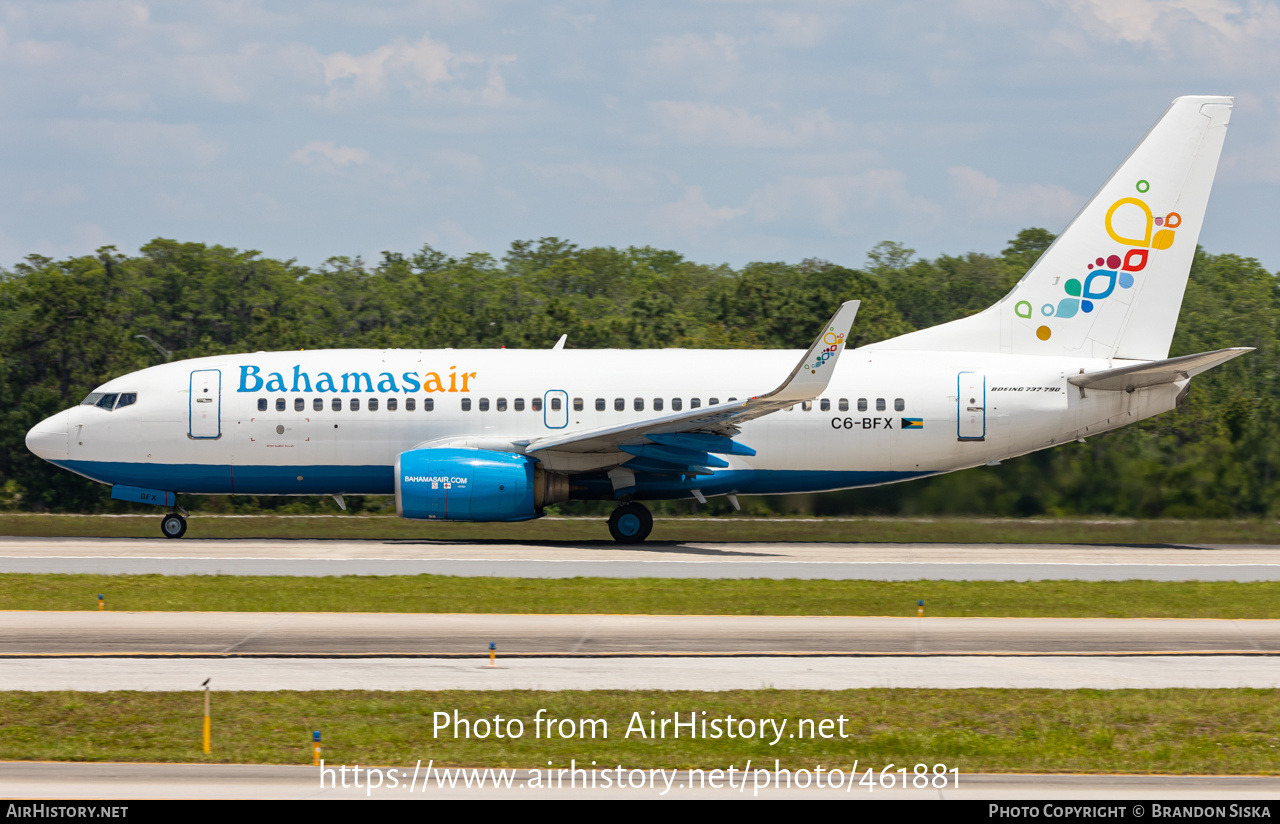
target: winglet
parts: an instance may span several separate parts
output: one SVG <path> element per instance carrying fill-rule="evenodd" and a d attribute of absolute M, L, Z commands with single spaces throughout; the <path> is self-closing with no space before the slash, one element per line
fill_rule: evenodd
<path fill-rule="evenodd" d="M 847 339 L 861 302 L 854 300 L 843 303 L 781 386 L 760 398 L 762 400 L 798 402 L 813 399 L 825 391 L 839 355 L 845 348 Z"/>

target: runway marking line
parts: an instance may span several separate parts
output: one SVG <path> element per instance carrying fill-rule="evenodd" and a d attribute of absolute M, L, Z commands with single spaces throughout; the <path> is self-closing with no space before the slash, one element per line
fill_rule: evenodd
<path fill-rule="evenodd" d="M 966 621 L 973 620 L 996 621 L 1105 621 L 1113 622 L 1182 621 L 1209 623 L 1280 622 L 1280 618 L 1221 618 L 1147 617 L 1124 618 L 1095 616 L 931 616 L 923 618 L 912 615 L 751 615 L 714 613 L 433 613 L 389 612 L 333 612 L 222 610 L 118 610 L 109 612 L 115 615 L 145 615 L 168 614 L 219 615 L 334 616 L 502 617 L 507 618 L 559 617 L 576 619 L 598 617 L 627 618 L 734 619 L 793 619 L 797 620 L 834 619 L 886 619 L 922 621 Z M 79 614 L 83 613 L 100 614 L 98 609 L 64 610 L 0 609 L 0 613 Z"/>
<path fill-rule="evenodd" d="M 1168 568 L 1233 567 L 1275 567 L 1277 563 L 1219 563 L 1208 560 L 1202 563 L 1155 563 L 1140 561 L 1092 562 L 1060 561 L 845 561 L 837 560 L 825 561 L 781 559 L 768 561 L 771 556 L 741 560 L 682 560 L 678 559 L 614 558 L 553 559 L 517 557 L 447 558 L 344 558 L 325 557 L 312 558 L 261 556 L 100 556 L 0 555 L 0 561 L 18 560 L 35 561 L 49 560 L 170 561 L 249 561 L 306 563 L 321 562 L 375 562 L 420 563 L 456 562 L 471 563 L 524 562 L 544 564 L 568 564 L 572 563 L 615 564 L 619 563 L 730 566 L 751 563 L 805 565 L 876 566 L 1009 566 L 1026 567 L 1059 566 L 1103 567 L 1132 566 Z"/>
<path fill-rule="evenodd" d="M 1280 657 L 1280 650 L 1270 651 L 1194 650 L 1190 651 L 1016 652 L 840 652 L 836 651 L 798 652 L 686 652 L 624 652 L 583 653 L 543 652 L 507 652 L 503 657 L 527 659 L 640 658 L 930 658 L 985 657 L 1034 658 L 1058 657 L 1103 658 L 1138 657 Z M 110 652 L 106 653 L 0 653 L 0 660 L 108 658 L 131 659 L 169 659 L 173 658 L 212 659 L 250 658 L 257 659 L 416 659 L 487 660 L 487 654 L 463 653 L 403 653 L 395 652 L 373 653 L 289 653 L 255 652 L 233 653 L 199 652 Z"/>

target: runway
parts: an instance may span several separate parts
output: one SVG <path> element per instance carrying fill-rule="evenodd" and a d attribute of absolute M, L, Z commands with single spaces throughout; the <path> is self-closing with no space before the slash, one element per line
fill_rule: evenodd
<path fill-rule="evenodd" d="M 778 774 L 753 772 L 744 787 L 740 770 L 731 783 L 722 780 L 718 789 L 688 771 L 665 770 L 662 778 L 646 773 L 625 773 L 626 785 L 605 787 L 601 770 L 588 771 L 569 786 L 568 776 L 557 786 L 534 787 L 532 770 L 511 770 L 509 786 L 495 787 L 491 771 L 484 787 L 466 787 L 461 779 L 451 788 L 442 772 L 423 773 L 432 766 L 426 759 L 422 763 L 378 768 L 380 787 L 372 788 L 362 772 L 360 788 L 353 786 L 354 775 L 348 770 L 348 788 L 342 788 L 340 777 L 322 788 L 319 769 L 311 766 L 168 764 L 0 763 L 0 796 L 7 798 L 130 800 L 135 799 L 423 799 L 502 799 L 523 800 L 564 798 L 795 798 L 958 799 L 1158 801 L 1163 804 L 1193 800 L 1270 801 L 1280 800 L 1280 777 L 1265 776 L 1041 775 L 959 775 L 959 787 L 887 790 L 846 783 L 844 771 L 840 776 L 841 786 L 777 786 Z M 394 788 L 389 779 L 390 768 L 397 770 Z M 758 788 L 766 779 L 770 786 Z"/>
<path fill-rule="evenodd" d="M 432 689 L 843 689 L 876 687 L 1135 688 L 1280 688 L 1280 620 L 1084 619 L 572 615 L 422 615 L 412 614 L 16 612 L 5 613 L 0 624 L 0 690 L 185 690 L 211 676 L 219 690 L 342 689 L 401 690 Z M 498 666 L 488 666 L 488 644 L 497 646 Z"/>
<path fill-rule="evenodd" d="M 1280 689 L 1280 658 L 1237 656 L 973 656 L 918 657 L 603 657 L 599 658 L 501 657 L 493 668 L 483 659 L 399 658 L 83 658 L 0 658 L 0 690 L 47 691 L 196 691 L 207 678 L 215 691 L 338 690 L 696 690 L 703 691 L 781 689 L 832 690 L 883 688 L 969 689 L 974 688 L 1039 689 L 1212 689 L 1235 688 Z"/>
<path fill-rule="evenodd" d="M 432 574 L 474 577 L 489 576 L 540 578 L 605 577 L 828 579 L 841 580 L 1033 580 L 1280 581 L 1280 546 L 1206 545 L 1121 546 L 1092 545 L 754 543 L 648 543 L 628 548 L 605 542 L 526 544 L 431 541 L 199 540 L 2 537 L 0 541 L 0 573 L 34 573 L 303 576 Z"/>
<path fill-rule="evenodd" d="M 0 655 L 396 656 L 485 657 L 492 642 L 503 656 L 533 656 L 918 655 L 1032 655 L 1271 654 L 1280 665 L 1280 620 L 1033 618 L 921 618 L 840 616 L 716 616 L 345 613 L 179 612 L 11 611 L 0 622 Z"/>

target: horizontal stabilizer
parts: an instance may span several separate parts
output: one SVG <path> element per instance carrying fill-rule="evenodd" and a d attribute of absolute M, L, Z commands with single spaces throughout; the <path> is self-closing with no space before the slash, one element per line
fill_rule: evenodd
<path fill-rule="evenodd" d="M 1247 352 L 1253 351 L 1253 347 L 1236 347 L 1156 361 L 1147 362 L 1069 377 L 1068 382 L 1084 389 L 1107 391 L 1132 391 L 1139 389 L 1188 379 Z"/>

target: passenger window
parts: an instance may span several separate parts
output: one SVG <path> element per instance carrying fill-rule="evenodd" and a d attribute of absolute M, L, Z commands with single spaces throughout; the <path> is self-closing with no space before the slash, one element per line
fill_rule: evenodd
<path fill-rule="evenodd" d="M 896 398 L 894 402 L 894 410 L 900 412 L 905 410 L 905 404 L 904 399 L 900 398 Z"/>
<path fill-rule="evenodd" d="M 606 407 L 606 400 L 603 398 L 597 398 L 595 401 L 595 411 L 605 411 Z"/>
<path fill-rule="evenodd" d="M 695 397 L 690 399 L 690 409 L 696 409 L 701 407 L 701 403 L 700 399 Z"/>
<path fill-rule="evenodd" d="M 324 403 L 323 399 L 318 397 L 313 399 L 313 411 L 319 412 L 324 410 Z"/>
<path fill-rule="evenodd" d="M 536 397 L 531 399 L 531 411 L 536 412 L 541 412 L 543 408 L 543 399 L 540 397 Z"/>
<path fill-rule="evenodd" d="M 278 398 L 275 405 L 276 411 L 281 412 L 286 411 L 286 400 L 283 398 Z"/>
<path fill-rule="evenodd" d="M 671 402 L 672 410 L 675 411 L 681 411 L 683 406 L 682 399 L 680 398 L 673 398 Z"/>
<path fill-rule="evenodd" d="M 296 398 L 294 402 L 294 407 L 295 411 L 300 412 L 305 411 L 305 400 L 302 398 Z"/>
<path fill-rule="evenodd" d="M 713 397 L 708 399 L 708 405 L 714 406 L 718 404 L 719 402 L 718 398 Z"/>
<path fill-rule="evenodd" d="M 573 399 L 573 410 L 578 412 L 583 411 L 584 406 L 584 402 L 581 397 L 577 397 Z"/>
<path fill-rule="evenodd" d="M 653 409 L 656 411 L 662 411 L 664 407 L 664 403 L 662 398 L 653 398 Z"/>
<path fill-rule="evenodd" d="M 267 411 L 268 407 L 268 402 L 266 398 L 259 398 L 257 403 L 257 407 L 258 411 Z"/>
<path fill-rule="evenodd" d="M 520 411 L 524 411 L 525 407 L 525 402 L 523 398 L 516 398 L 514 401 L 514 410 L 518 412 Z"/>
<path fill-rule="evenodd" d="M 394 397 L 389 397 L 386 402 L 386 411 L 397 411 L 398 407 L 398 399 Z"/>
<path fill-rule="evenodd" d="M 116 405 L 116 410 L 136 403 L 137 393 L 121 393 L 118 401 Z"/>
<path fill-rule="evenodd" d="M 429 397 L 423 399 L 423 411 L 428 412 L 432 412 L 434 409 L 434 399 Z"/>
<path fill-rule="evenodd" d="M 349 401 L 349 411 L 360 411 L 360 398 L 351 398 Z"/>
<path fill-rule="evenodd" d="M 480 398 L 478 407 L 480 411 L 489 411 L 490 403 L 488 398 Z"/>
<path fill-rule="evenodd" d="M 461 399 L 461 410 L 465 412 L 471 410 L 471 399 L 465 397 Z"/>
<path fill-rule="evenodd" d="M 633 403 L 635 411 L 644 411 L 645 407 L 645 403 L 643 398 L 635 397 Z"/>
<path fill-rule="evenodd" d="M 498 398 L 496 401 L 496 411 L 503 412 L 507 411 L 507 406 L 508 406 L 506 398 Z"/>
<path fill-rule="evenodd" d="M 842 412 L 849 410 L 849 402 L 847 398 L 840 398 L 838 404 L 838 410 Z"/>
<path fill-rule="evenodd" d="M 336 397 L 331 400 L 331 411 L 338 412 L 342 411 L 342 399 Z"/>
<path fill-rule="evenodd" d="M 830 400 L 825 398 L 820 400 L 820 411 L 826 412 L 830 410 Z"/>
<path fill-rule="evenodd" d="M 731 403 L 736 401 L 738 399 L 735 397 L 731 397 L 726 400 Z"/>
<path fill-rule="evenodd" d="M 864 412 L 868 410 L 867 400 L 864 398 L 859 398 L 857 401 L 857 411 Z"/>
<path fill-rule="evenodd" d="M 881 398 L 876 398 L 876 411 L 884 411 L 886 408 L 886 404 L 885 399 Z"/>
<path fill-rule="evenodd" d="M 802 411 L 808 412 L 812 410 L 813 406 L 812 400 L 806 400 L 801 403 Z"/>
<path fill-rule="evenodd" d="M 405 407 L 406 411 L 411 412 L 415 411 L 416 407 L 416 399 L 414 398 L 410 397 L 405 399 Z"/>
<path fill-rule="evenodd" d="M 377 411 L 379 408 L 379 399 L 375 397 L 369 399 L 367 409 L 368 407 L 368 411 Z"/>
<path fill-rule="evenodd" d="M 551 411 L 560 411 L 562 404 L 560 397 L 553 397 L 551 400 Z"/>

